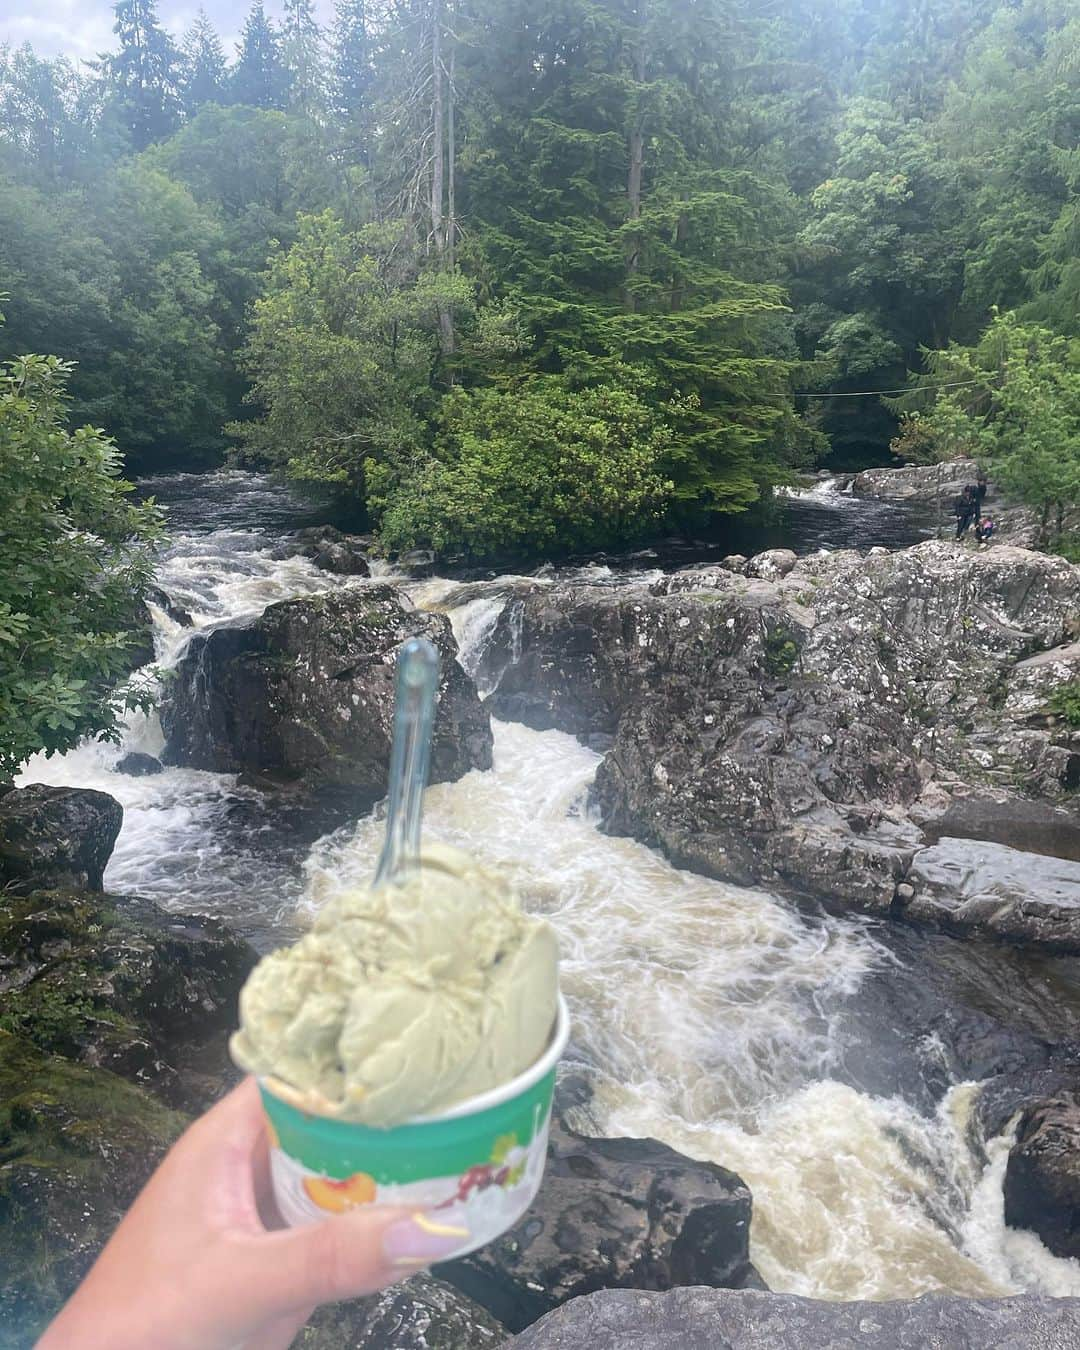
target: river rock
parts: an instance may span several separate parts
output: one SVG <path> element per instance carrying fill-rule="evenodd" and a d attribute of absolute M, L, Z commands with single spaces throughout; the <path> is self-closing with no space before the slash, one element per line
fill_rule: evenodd
<path fill-rule="evenodd" d="M 43 886 L 71 886 L 101 889 L 105 869 L 122 825 L 124 811 L 120 803 L 105 793 L 93 790 L 35 784 L 0 795 L 0 883 L 16 889 Z"/>
<path fill-rule="evenodd" d="M 198 1107 L 217 1094 L 228 1067 L 223 1040 L 234 1025 L 239 991 L 256 958 L 253 950 L 213 917 L 168 914 L 147 900 L 82 892 L 38 891 L 25 897 L 0 897 L 0 1025 L 32 1041 L 38 1048 L 154 1086 L 172 1104 Z"/>
<path fill-rule="evenodd" d="M 983 800 L 1004 816 L 1016 801 L 1048 801 L 1063 821 L 1080 822 L 1071 782 L 1079 772 L 1071 730 L 1045 714 L 1054 688 L 1074 675 L 1080 571 L 1061 559 L 1010 547 L 974 551 L 953 542 L 935 541 L 871 558 L 849 551 L 804 558 L 780 579 L 742 578 L 719 569 L 690 569 L 645 587 L 556 586 L 508 605 L 489 644 L 492 666 L 505 666 L 489 705 L 497 715 L 579 735 L 613 735 L 614 743 L 597 774 L 594 797 L 606 828 L 662 847 L 675 862 L 738 884 L 765 883 L 877 914 L 920 915 L 918 894 L 904 905 L 913 860 L 934 842 L 933 825 L 962 801 L 976 818 Z M 952 931 L 993 931 L 1017 940 L 1042 942 L 1063 928 L 1025 902 L 1014 906 L 1017 923 L 990 925 L 983 910 L 956 904 L 949 917 Z"/>
<path fill-rule="evenodd" d="M 78 1284 L 166 1148 L 183 1128 L 184 1118 L 157 1102 L 149 1093 L 107 1071 L 69 1063 L 0 1028 L 0 1295 L 0 1344 L 27 1349 Z"/>
<path fill-rule="evenodd" d="M 904 896 L 897 887 L 897 903 L 907 917 L 964 932 L 982 931 L 1005 938 L 1033 941 L 1050 950 L 1080 952 L 1080 862 L 1052 858 L 991 843 L 945 837 L 935 845 L 917 852 L 908 871 Z"/>
<path fill-rule="evenodd" d="M 494 1350 L 505 1342 L 506 1330 L 480 1306 L 446 1282 L 422 1272 L 367 1299 L 354 1300 L 319 1308 L 292 1344 L 300 1350 Z"/>
<path fill-rule="evenodd" d="M 136 777 L 152 776 L 162 773 L 164 768 L 160 760 L 151 755 L 140 752 L 128 752 L 119 759 L 113 767 L 113 771 L 120 774 Z"/>
<path fill-rule="evenodd" d="M 371 545 L 371 537 L 344 534 L 333 526 L 323 525 L 298 530 L 276 550 L 275 556 L 282 557 L 302 556 L 308 558 L 319 569 L 339 575 L 366 577 L 370 575 L 367 554 Z"/>
<path fill-rule="evenodd" d="M 774 549 L 757 554 L 749 560 L 746 570 L 748 576 L 766 580 L 777 580 L 789 574 L 797 562 L 797 555 L 790 549 Z"/>
<path fill-rule="evenodd" d="M 438 1268 L 438 1273 L 483 1306 L 512 1331 L 520 1330 L 555 1306 L 600 1287 L 664 1288 L 684 1284 L 740 1286 L 756 1277 L 750 1262 L 748 1246 L 752 1202 L 748 1188 L 736 1175 L 714 1164 L 694 1161 L 653 1140 L 586 1138 L 554 1121 L 543 1187 L 532 1207 L 514 1227 L 475 1254 Z"/>
<path fill-rule="evenodd" d="M 432 749 L 431 782 L 453 781 L 473 768 L 490 768 L 492 752 L 491 724 L 474 687 L 456 660 L 457 650 L 447 618 L 414 610 L 388 586 L 346 588 L 334 594 L 276 604 L 255 618 L 195 635 L 177 667 L 170 694 L 160 713 L 166 734 L 165 762 L 206 769 L 259 775 L 264 785 L 275 780 L 337 804 L 342 815 L 358 815 L 386 794 L 397 652 L 406 637 L 427 636 L 438 646 L 442 659 L 438 711 Z"/>
<path fill-rule="evenodd" d="M 190 627 L 193 623 L 193 619 L 190 613 L 162 588 L 158 586 L 151 586 L 146 593 L 146 601 L 151 605 L 155 606 L 173 622 L 182 627 Z"/>
<path fill-rule="evenodd" d="M 514 1350 L 677 1350 L 889 1350 L 1064 1350 L 1080 1341 L 1080 1300 L 1029 1296 L 990 1300 L 929 1296 L 913 1301 L 837 1303 L 755 1291 L 682 1288 L 663 1293 L 607 1290 L 578 1299 L 544 1318 L 513 1342 Z"/>
<path fill-rule="evenodd" d="M 976 482 L 979 474 L 979 465 L 972 459 L 958 459 L 937 464 L 871 469 L 858 473 L 852 481 L 851 491 L 856 495 L 888 500 L 915 501 L 932 504 L 940 498 L 945 514 L 949 512 L 953 499 L 968 485 Z"/>
<path fill-rule="evenodd" d="M 1013 1227 L 1029 1229 L 1037 1234 L 1050 1251 L 1059 1257 L 1080 1258 L 1080 1096 L 1074 1094 L 1029 1106 L 1019 1122 L 1016 1141 L 1010 1152 L 1004 1184 L 1006 1223 Z"/>

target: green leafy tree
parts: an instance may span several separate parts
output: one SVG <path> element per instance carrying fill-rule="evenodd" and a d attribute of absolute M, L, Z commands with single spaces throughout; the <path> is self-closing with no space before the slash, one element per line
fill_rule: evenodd
<path fill-rule="evenodd" d="M 182 67 L 182 58 L 172 39 L 158 21 L 155 0 L 118 0 L 114 7 L 115 22 L 113 30 L 119 40 L 119 52 L 102 55 L 98 64 L 110 90 L 115 107 L 135 149 L 139 150 L 169 135 L 177 126 L 180 114 L 179 83 Z"/>
<path fill-rule="evenodd" d="M 372 490 L 384 545 L 398 549 L 427 544 L 443 553 L 464 553 L 476 558 L 513 554 L 534 555 L 553 550 L 593 549 L 632 540 L 662 520 L 675 486 L 668 476 L 676 437 L 672 427 L 642 395 L 650 383 L 647 373 L 627 368 L 608 381 L 577 390 L 561 376 L 533 376 L 511 390 L 453 390 L 443 401 L 432 455 L 418 455 L 403 480 L 397 481 L 380 465 L 371 465 Z"/>
<path fill-rule="evenodd" d="M 272 257 L 265 291 L 254 304 L 243 362 L 252 382 L 251 400 L 263 413 L 257 420 L 232 426 L 247 455 L 282 465 L 294 476 L 344 484 L 364 500 L 366 473 L 372 463 L 395 462 L 425 438 L 425 429 L 438 397 L 438 319 L 441 306 L 465 313 L 472 308 L 471 290 L 461 278 L 425 271 L 414 238 L 402 224 L 373 225 L 352 233 L 332 211 L 301 217 L 297 243 Z"/>
<path fill-rule="evenodd" d="M 180 83 L 181 96 L 184 113 L 187 118 L 194 117 L 203 106 L 210 103 L 222 103 L 226 101 L 227 72 L 224 51 L 219 37 L 204 9 L 200 7 L 192 24 L 185 35 L 182 45 L 184 65 Z"/>
<path fill-rule="evenodd" d="M 281 57 L 279 37 L 266 15 L 262 0 L 254 0 L 245 22 L 237 49 L 237 59 L 231 74 L 231 95 L 235 102 L 246 106 L 265 109 L 279 109 L 285 107 L 286 79 Z"/>
<path fill-rule="evenodd" d="M 958 385 L 933 395 L 933 405 L 920 421 L 944 455 L 966 453 L 979 457 L 1007 495 L 1034 508 L 1039 515 L 1043 543 L 1060 541 L 1071 513 L 1080 501 L 1080 347 L 1077 342 L 1035 325 L 1022 323 L 1014 313 L 998 314 L 977 346 L 966 348 L 953 344 L 944 352 L 929 354 L 930 379 Z"/>
<path fill-rule="evenodd" d="M 11 776 L 32 753 L 67 751 L 87 735 L 116 737 L 123 709 L 146 700 L 136 690 L 120 687 L 140 637 L 136 623 L 137 605 L 153 573 L 153 544 L 161 528 L 157 509 L 130 501 L 130 486 L 120 476 L 117 446 L 88 426 L 70 433 L 65 426 L 65 383 L 70 366 L 54 357 L 27 356 L 6 365 L 0 375 L 0 467 L 6 487 L 0 497 L 0 776 Z"/>

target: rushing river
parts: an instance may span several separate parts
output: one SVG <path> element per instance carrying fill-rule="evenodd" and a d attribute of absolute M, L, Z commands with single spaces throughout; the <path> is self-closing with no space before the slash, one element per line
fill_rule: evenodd
<path fill-rule="evenodd" d="M 567 735 L 496 722 L 495 768 L 428 791 L 425 829 L 514 871 L 530 904 L 550 916 L 560 935 L 565 985 L 575 1019 L 571 1058 L 586 1067 L 597 1088 L 586 1125 L 597 1132 L 651 1136 L 740 1173 L 754 1192 L 753 1257 L 771 1288 L 827 1298 L 897 1298 L 941 1289 L 970 1294 L 1001 1294 L 1024 1288 L 1080 1295 L 1080 1263 L 1054 1259 L 1033 1236 L 1004 1228 L 1002 1183 L 1009 1140 L 990 1141 L 988 1162 L 970 1146 L 967 1125 L 975 1086 L 957 1083 L 929 1116 L 902 1099 L 857 1091 L 837 1071 L 859 1034 L 860 988 L 892 958 L 878 929 L 864 921 L 809 915 L 762 891 L 735 888 L 677 870 L 639 843 L 600 834 L 584 805 L 599 758 Z M 21 779 L 100 788 L 123 802 L 126 820 L 105 880 L 110 891 L 146 894 L 168 907 L 221 915 L 263 948 L 294 933 L 336 889 L 371 877 L 382 825 L 374 815 L 311 844 L 294 840 L 259 795 L 228 776 L 175 768 L 145 779 L 118 775 L 111 768 L 124 750 L 161 750 L 158 720 L 135 716 L 122 747 L 88 744 L 62 758 L 33 760 Z M 202 627 L 258 612 L 273 601 L 366 583 L 322 574 L 305 560 L 272 557 L 284 531 L 328 516 L 323 508 L 251 474 L 223 473 L 164 477 L 149 485 L 171 509 L 172 542 L 160 565 L 160 584 Z M 830 547 L 911 542 L 922 530 L 893 506 L 852 501 L 823 484 L 786 503 L 785 535 L 756 542 Z M 455 582 L 398 580 L 420 606 L 447 609 L 469 668 L 498 614 L 506 588 L 498 578 L 469 588 L 467 603 L 454 608 Z M 662 549 L 578 570 L 580 575 L 616 586 L 670 561 Z M 191 631 L 156 613 L 158 664 L 167 672 Z"/>

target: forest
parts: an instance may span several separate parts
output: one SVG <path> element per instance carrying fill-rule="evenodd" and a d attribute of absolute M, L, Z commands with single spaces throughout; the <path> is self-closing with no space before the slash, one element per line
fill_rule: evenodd
<path fill-rule="evenodd" d="M 115 441 L 129 473 L 201 468 L 227 460 L 332 485 L 354 501 L 387 550 L 429 545 L 446 555 L 542 554 L 625 545 L 662 527 L 692 528 L 755 507 L 802 468 L 842 468 L 974 452 L 1059 522 L 1080 494 L 1080 0 L 338 0 L 332 26 L 319 27 L 310 0 L 253 5 L 231 53 L 202 11 L 186 34 L 166 32 L 151 0 L 117 0 L 113 49 L 91 64 L 40 58 L 28 46 L 0 49 L 0 361 L 47 353 L 62 361 L 70 426 L 90 425 Z"/>

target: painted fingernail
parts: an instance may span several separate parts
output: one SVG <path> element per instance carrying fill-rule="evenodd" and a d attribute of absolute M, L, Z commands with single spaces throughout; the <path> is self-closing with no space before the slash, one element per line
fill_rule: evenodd
<path fill-rule="evenodd" d="M 393 1266 L 418 1268 L 447 1257 L 458 1250 L 469 1238 L 469 1230 L 465 1227 L 433 1219 L 428 1213 L 416 1212 L 407 1219 L 395 1223 L 386 1230 L 383 1237 L 384 1252 Z"/>

